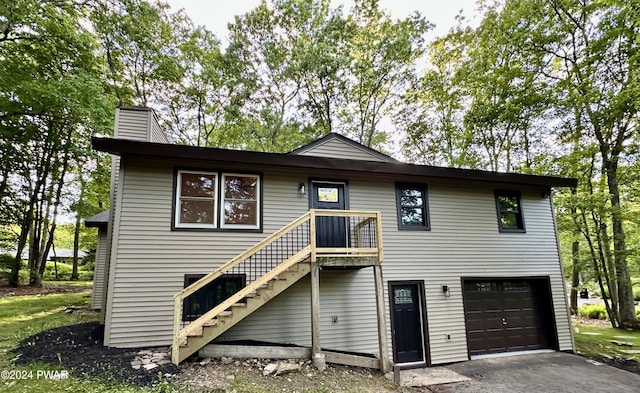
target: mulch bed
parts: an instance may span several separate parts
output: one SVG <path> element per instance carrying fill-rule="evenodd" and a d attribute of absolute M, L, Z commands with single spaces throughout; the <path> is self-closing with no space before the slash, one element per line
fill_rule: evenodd
<path fill-rule="evenodd" d="M 103 328 L 96 322 L 80 324 L 61 327 L 41 332 L 24 340 L 13 350 L 16 364 L 27 364 L 37 362 L 58 366 L 62 365 L 72 376 L 79 377 L 83 376 L 97 378 L 115 382 L 127 382 L 141 386 L 152 386 L 160 381 L 160 376 L 167 377 L 180 372 L 180 368 L 172 364 L 163 365 L 148 371 L 143 369 L 135 370 L 130 364 L 140 349 L 105 347 L 102 342 Z"/>

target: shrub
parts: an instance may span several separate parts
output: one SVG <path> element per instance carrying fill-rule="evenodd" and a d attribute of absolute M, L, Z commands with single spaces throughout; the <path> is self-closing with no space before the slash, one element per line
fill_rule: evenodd
<path fill-rule="evenodd" d="M 635 301 L 640 301 L 640 287 L 634 287 L 633 290 L 633 297 Z"/>
<path fill-rule="evenodd" d="M 598 304 L 594 305 L 585 305 L 578 308 L 578 315 L 582 317 L 593 319 L 607 320 L 608 317 L 605 306 L 602 304 Z"/>
<path fill-rule="evenodd" d="M 57 280 L 56 278 L 55 271 L 56 267 L 53 262 L 47 261 L 46 264 L 45 271 L 43 276 L 43 280 L 48 281 L 59 280 L 61 281 L 70 280 L 72 271 L 72 266 L 64 263 L 58 262 L 57 265 Z"/>
<path fill-rule="evenodd" d="M 93 279 L 93 271 L 84 271 L 80 270 L 78 273 L 78 279 L 81 281 L 92 281 Z"/>
<path fill-rule="evenodd" d="M 8 254 L 0 255 L 0 279 L 4 279 L 8 281 L 11 270 L 14 263 L 14 256 Z M 27 283 L 29 280 L 29 273 L 27 269 L 27 264 L 25 260 L 20 261 L 21 266 L 19 272 L 19 282 L 23 283 Z"/>

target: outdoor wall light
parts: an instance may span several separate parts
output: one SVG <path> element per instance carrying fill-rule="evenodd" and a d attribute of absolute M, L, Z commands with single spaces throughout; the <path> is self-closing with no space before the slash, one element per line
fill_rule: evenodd
<path fill-rule="evenodd" d="M 445 297 L 450 297 L 450 289 L 448 285 L 443 285 L 442 287 L 442 291 Z"/>
<path fill-rule="evenodd" d="M 302 196 L 306 195 L 306 188 L 305 183 L 300 183 L 299 186 L 299 196 Z"/>

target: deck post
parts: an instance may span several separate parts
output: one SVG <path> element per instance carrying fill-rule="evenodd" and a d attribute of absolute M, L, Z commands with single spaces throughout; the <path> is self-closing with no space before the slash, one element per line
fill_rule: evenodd
<path fill-rule="evenodd" d="M 316 264 L 316 213 L 315 209 L 309 209 L 309 231 L 311 251 L 311 258 L 310 260 L 312 264 Z"/>
<path fill-rule="evenodd" d="M 179 360 L 180 352 L 179 346 L 180 344 L 179 340 L 180 330 L 180 325 L 182 314 L 182 297 L 176 296 L 174 299 L 174 312 L 173 329 L 173 333 L 171 351 L 171 358 L 173 363 L 177 365 L 180 363 L 180 358 Z"/>
<path fill-rule="evenodd" d="M 325 370 L 326 365 L 323 354 L 321 354 L 321 349 L 319 325 L 320 325 L 319 286 L 319 272 L 320 268 L 316 263 L 312 263 L 311 268 L 311 321 L 312 337 L 311 358 L 314 365 L 321 371 Z"/>
<path fill-rule="evenodd" d="M 378 331 L 379 350 L 380 370 L 384 373 L 388 372 L 390 366 L 388 353 L 387 328 L 385 313 L 384 294 L 382 271 L 381 264 L 373 265 L 374 273 L 376 304 Z"/>

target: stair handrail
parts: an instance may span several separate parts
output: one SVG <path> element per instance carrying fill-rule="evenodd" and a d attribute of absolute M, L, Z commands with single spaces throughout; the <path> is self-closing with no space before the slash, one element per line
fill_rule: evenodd
<path fill-rule="evenodd" d="M 173 325 L 172 358 L 176 357 L 179 350 L 180 338 L 192 330 L 199 328 L 201 324 L 212 318 L 216 315 L 214 311 L 220 312 L 218 307 L 213 308 L 189 324 L 185 329 L 181 329 L 181 319 L 184 299 L 207 285 L 251 256 L 255 254 L 282 237 L 292 230 L 305 222 L 309 221 L 310 227 L 314 225 L 311 219 L 314 211 L 308 211 L 302 215 L 256 244 L 238 255 L 231 260 L 174 295 L 174 318 Z M 254 290 L 254 283 L 263 281 L 258 279 L 235 295 L 243 294 L 243 298 L 247 294 Z M 290 261 L 293 257 L 277 267 L 276 269 Z M 305 249 L 312 249 L 308 245 Z M 220 306 L 228 302 L 223 302 Z M 229 307 L 228 304 L 225 309 Z"/>
<path fill-rule="evenodd" d="M 200 325 L 210 320 L 236 303 L 263 285 L 266 284 L 277 275 L 282 273 L 309 255 L 311 246 L 307 245 L 285 261 L 274 268 L 266 274 L 260 277 L 216 306 L 193 321 L 187 326 L 180 330 L 178 336 L 183 337 L 192 331 L 198 329 Z"/>
<path fill-rule="evenodd" d="M 180 298 L 183 299 L 205 286 L 252 255 L 255 254 L 276 240 L 282 237 L 287 233 L 310 218 L 310 213 L 309 211 L 304 214 L 270 235 L 250 248 L 246 250 L 212 272 L 204 276 L 200 279 L 192 284 L 186 287 L 174 295 L 174 299 Z"/>

